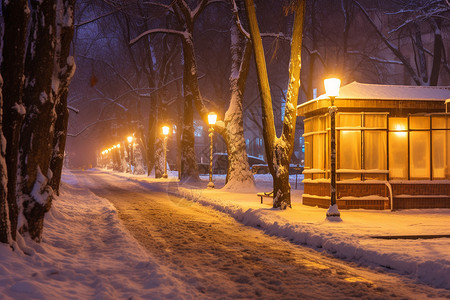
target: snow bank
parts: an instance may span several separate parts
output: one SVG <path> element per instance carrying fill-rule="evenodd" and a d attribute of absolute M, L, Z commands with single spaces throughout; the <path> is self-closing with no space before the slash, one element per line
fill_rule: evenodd
<path fill-rule="evenodd" d="M 403 239 L 387 240 L 374 239 L 373 236 L 386 235 L 395 235 L 448 234 L 447 230 L 450 213 L 449 209 L 435 210 L 416 210 L 397 212 L 356 210 L 352 211 L 340 211 L 342 222 L 328 222 L 325 217 L 326 209 L 307 207 L 297 203 L 293 205 L 293 209 L 282 211 L 271 208 L 270 204 L 259 204 L 259 198 L 252 194 L 236 193 L 221 191 L 200 190 L 184 187 L 179 187 L 177 193 L 187 198 L 230 215 L 238 221 L 246 225 L 262 229 L 268 234 L 285 238 L 295 243 L 308 246 L 319 251 L 324 251 L 336 257 L 378 269 L 392 271 L 414 278 L 418 281 L 439 288 L 450 289 L 450 251 L 449 238 L 408 240 Z"/>
<path fill-rule="evenodd" d="M 174 298 L 195 299 L 198 293 L 182 283 L 172 276 L 170 271 L 156 262 L 125 229 L 119 220 L 116 210 L 109 201 L 98 197 L 90 192 L 64 183 L 60 197 L 54 200 L 53 205 L 45 220 L 45 227 L 42 244 L 37 244 L 28 240 L 19 239 L 15 247 L 21 250 L 12 251 L 8 245 L 0 244 L 0 299 L 167 299 Z M 76 184 L 76 180 L 65 171 L 63 178 L 65 183 Z"/>

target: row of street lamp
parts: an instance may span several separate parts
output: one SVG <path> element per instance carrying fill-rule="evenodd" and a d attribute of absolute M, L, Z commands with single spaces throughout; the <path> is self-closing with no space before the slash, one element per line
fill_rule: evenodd
<path fill-rule="evenodd" d="M 127 137 L 127 140 L 129 144 L 129 156 L 130 170 L 132 170 L 133 154 L 132 148 L 132 144 L 134 137 L 130 135 L 130 136 Z M 101 154 L 102 159 L 103 161 L 104 157 L 110 153 L 112 153 L 113 150 L 117 149 L 119 150 L 121 146 L 120 142 L 102 151 Z"/>
<path fill-rule="evenodd" d="M 209 177 L 209 182 L 207 186 L 208 188 L 212 189 L 215 187 L 212 178 L 212 171 L 213 149 L 213 140 L 214 126 L 217 120 L 217 114 L 212 112 L 208 114 L 208 122 L 210 126 L 209 130 L 210 142 L 210 154 Z M 163 126 L 162 131 L 164 138 L 163 142 L 164 162 L 164 171 L 163 178 L 168 178 L 167 169 L 167 143 L 168 135 L 170 130 L 169 126 Z M 132 148 L 133 136 L 129 135 L 131 136 L 126 137 L 130 147 L 130 168 L 131 170 L 133 160 L 132 155 Z M 115 149 L 120 147 L 120 143 L 112 146 L 106 149 L 101 152 L 102 158 Z"/>
<path fill-rule="evenodd" d="M 330 163 L 331 167 L 330 182 L 331 180 L 330 189 L 330 207 L 325 215 L 328 217 L 340 217 L 340 213 L 337 207 L 336 200 L 336 132 L 335 119 L 337 108 L 335 105 L 335 99 L 339 94 L 340 83 L 341 83 L 340 79 L 334 78 L 329 78 L 324 80 L 324 84 L 327 96 L 329 97 L 331 102 L 328 111 L 330 115 Z M 212 180 L 213 152 L 213 142 L 214 126 L 217 120 L 217 114 L 212 112 L 208 113 L 208 123 L 210 126 L 209 130 L 210 144 L 209 180 L 207 188 L 214 190 L 215 186 Z M 167 125 L 162 127 L 162 132 L 164 136 L 164 171 L 163 178 L 168 178 L 167 169 L 167 140 L 170 129 Z M 133 136 L 128 136 L 127 139 L 130 146 L 130 169 L 132 162 L 132 152 L 131 145 L 133 140 Z M 120 148 L 120 143 L 103 151 L 102 155 L 108 154 L 111 151 L 116 148 Z"/>

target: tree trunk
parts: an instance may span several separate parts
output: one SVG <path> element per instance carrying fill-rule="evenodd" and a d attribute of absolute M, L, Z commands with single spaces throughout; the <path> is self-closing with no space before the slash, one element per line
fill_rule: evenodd
<path fill-rule="evenodd" d="M 28 110 L 22 127 L 19 145 L 19 170 L 21 178 L 18 182 L 19 209 L 24 218 L 19 225 L 19 230 L 23 235 L 27 232 L 34 241 L 41 241 L 45 213 L 50 209 L 54 190 L 47 184 L 51 178 L 50 161 L 52 150 L 53 125 L 56 117 L 54 111 L 54 100 L 52 94 L 52 78 L 54 63 L 55 37 L 55 1 L 43 0 L 45 1 L 31 0 L 32 15 L 28 49 L 25 64 L 24 104 Z"/>
<path fill-rule="evenodd" d="M 192 39 L 186 40 L 182 39 L 183 49 L 184 64 L 183 79 L 184 106 L 183 121 L 182 137 L 181 146 L 181 170 L 180 181 L 199 181 L 199 175 L 195 149 L 195 140 L 193 120 L 194 110 L 193 106 L 194 100 L 194 90 L 193 85 L 195 86 L 197 72 L 196 71 L 195 59 L 193 51 L 193 43 Z"/>
<path fill-rule="evenodd" d="M 74 18 L 73 14 L 74 10 L 75 0 L 58 0 L 57 33 L 58 37 L 57 40 L 55 67 L 54 75 L 57 81 L 52 85 L 58 87 L 55 91 L 55 109 L 56 115 L 55 130 L 55 134 L 53 142 L 53 152 L 50 164 L 50 168 L 53 174 L 49 184 L 58 196 L 64 159 L 64 154 L 66 141 L 69 112 L 67 108 L 67 101 L 69 85 L 75 70 L 74 58 L 70 54 L 70 47 L 74 33 Z"/>
<path fill-rule="evenodd" d="M 18 209 L 16 197 L 17 170 L 18 160 L 20 130 L 25 113 L 25 109 L 22 104 L 23 86 L 24 58 L 26 47 L 26 43 L 25 45 L 29 15 L 28 0 L 7 1 L 3 0 L 2 5 L 4 20 L 4 29 L 1 74 L 4 79 L 3 90 L 3 133 L 6 139 L 6 158 L 8 178 L 7 189 L 7 196 L 12 239 L 15 240 L 16 236 L 18 216 Z"/>
<path fill-rule="evenodd" d="M 432 68 L 430 76 L 430 86 L 436 86 L 438 83 L 441 62 L 443 50 L 444 48 L 442 37 L 441 24 L 442 24 L 440 19 L 436 18 L 432 20 L 434 22 L 432 27 L 434 30 L 434 50 L 433 57 Z"/>
<path fill-rule="evenodd" d="M 245 0 L 247 15 L 249 20 L 252 43 L 254 51 L 260 92 L 262 111 L 264 142 L 270 171 L 274 180 L 274 191 L 273 207 L 284 209 L 291 206 L 289 178 L 289 163 L 293 150 L 295 134 L 296 118 L 296 109 L 300 83 L 301 55 L 303 25 L 305 8 L 305 0 L 299 0 L 296 8 L 293 29 L 291 47 L 291 57 L 289 67 L 289 85 L 288 85 L 282 134 L 280 138 L 276 137 L 271 97 L 263 46 L 257 21 L 253 0 Z"/>
<path fill-rule="evenodd" d="M 5 144 L 6 140 L 4 138 L 2 130 L 2 124 L 3 124 L 1 107 L 3 106 L 3 102 L 1 92 L 1 86 L 3 81 L 0 75 L 0 243 L 9 243 L 12 241 L 11 230 L 11 223 L 9 219 L 9 212 L 7 196 L 7 184 L 8 180 L 7 173 L 7 168 L 5 158 L 5 150 L 6 146 Z"/>
<path fill-rule="evenodd" d="M 226 141 L 228 157 L 228 165 L 225 189 L 231 189 L 244 186 L 247 188 L 254 186 L 254 179 L 248 163 L 243 124 L 243 96 L 245 89 L 245 84 L 249 69 L 249 65 L 252 52 L 251 44 L 239 31 L 236 25 L 231 27 L 231 46 L 232 62 L 230 80 L 231 97 L 229 107 L 224 118 L 225 128 L 226 132 L 223 135 Z"/>

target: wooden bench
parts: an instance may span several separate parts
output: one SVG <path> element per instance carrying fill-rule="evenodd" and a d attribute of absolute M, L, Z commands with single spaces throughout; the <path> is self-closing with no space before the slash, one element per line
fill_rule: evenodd
<path fill-rule="evenodd" d="M 273 191 L 269 192 L 263 192 L 257 193 L 257 196 L 260 197 L 261 201 L 261 205 L 263 203 L 263 199 L 264 197 L 273 198 Z"/>

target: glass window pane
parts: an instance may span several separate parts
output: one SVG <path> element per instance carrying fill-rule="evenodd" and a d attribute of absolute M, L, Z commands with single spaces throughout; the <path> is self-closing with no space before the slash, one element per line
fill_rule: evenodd
<path fill-rule="evenodd" d="M 430 179 L 430 133 L 427 131 L 423 132 L 410 132 L 410 165 L 411 179 Z"/>
<path fill-rule="evenodd" d="M 320 131 L 324 131 L 326 128 L 326 118 L 324 117 L 320 117 L 319 120 L 319 126 L 318 128 Z"/>
<path fill-rule="evenodd" d="M 389 132 L 389 173 L 391 179 L 408 179 L 408 147 L 407 132 Z M 392 124 L 390 121 L 390 125 Z"/>
<path fill-rule="evenodd" d="M 402 130 L 407 130 L 407 118 L 404 118 L 392 117 L 390 118 L 389 119 L 389 130 L 397 130 L 395 131 Z"/>
<path fill-rule="evenodd" d="M 365 127 L 368 128 L 387 128 L 387 115 L 383 115 L 379 114 L 373 115 L 366 114 L 365 116 L 364 114 L 365 120 Z"/>
<path fill-rule="evenodd" d="M 435 129 L 446 129 L 446 117 L 444 116 L 432 116 L 432 128 Z"/>
<path fill-rule="evenodd" d="M 446 160 L 445 165 L 446 179 L 450 179 L 450 131 L 447 130 L 446 133 Z M 450 118 L 449 119 L 450 121 Z"/>
<path fill-rule="evenodd" d="M 312 148 L 313 156 L 313 163 L 312 168 L 315 169 L 319 169 L 324 170 L 324 149 L 325 145 L 324 144 L 324 140 L 325 134 L 315 134 L 313 137 L 313 150 Z"/>
<path fill-rule="evenodd" d="M 313 136 L 310 135 L 305 137 L 305 162 L 304 162 L 306 170 L 307 169 L 311 169 L 312 167 L 312 154 L 313 156 L 312 149 L 312 142 Z"/>
<path fill-rule="evenodd" d="M 430 123 L 430 121 L 429 116 L 410 116 L 410 129 L 429 129 Z"/>
<path fill-rule="evenodd" d="M 311 124 L 311 128 L 313 132 L 315 132 L 319 130 L 319 119 L 318 117 L 314 117 L 313 119 L 312 117 Z"/>
<path fill-rule="evenodd" d="M 360 127 L 361 125 L 361 114 L 338 114 L 339 118 L 338 117 L 338 122 L 337 126 L 340 127 Z"/>
<path fill-rule="evenodd" d="M 386 156 L 387 152 L 386 133 L 385 131 L 365 131 L 364 155 L 365 163 L 365 170 L 387 170 L 387 160 Z"/>
<path fill-rule="evenodd" d="M 311 132 L 311 119 L 305 119 L 304 122 L 304 133 L 308 133 Z"/>
<path fill-rule="evenodd" d="M 433 179 L 445 179 L 446 177 L 447 156 L 446 141 L 446 131 L 440 130 L 434 130 L 432 134 L 432 155 L 433 175 Z"/>
<path fill-rule="evenodd" d="M 339 150 L 339 169 L 361 169 L 361 131 L 349 131 L 343 130 L 340 131 Z"/>

